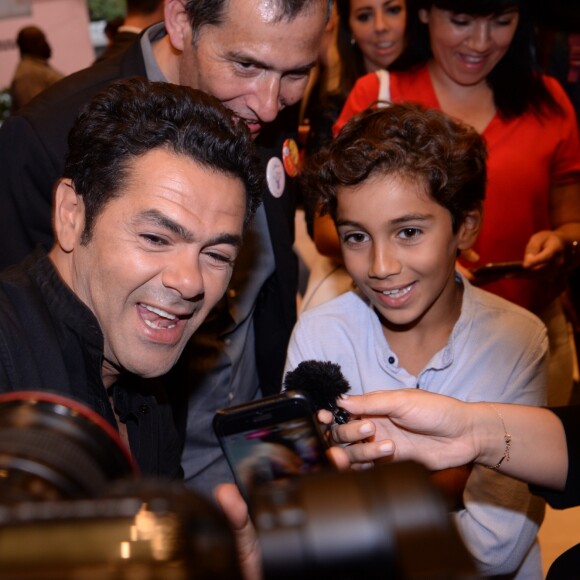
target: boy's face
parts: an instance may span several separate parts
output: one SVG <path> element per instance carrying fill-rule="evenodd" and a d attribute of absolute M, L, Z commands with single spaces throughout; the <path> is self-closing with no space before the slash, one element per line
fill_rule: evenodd
<path fill-rule="evenodd" d="M 428 196 L 423 185 L 400 176 L 379 174 L 372 176 L 359 186 L 339 188 L 337 194 L 337 225 L 346 269 L 377 311 L 385 328 L 394 328 L 453 324 L 457 316 L 458 287 L 455 282 L 454 273 L 457 250 L 467 249 L 474 241 L 479 228 L 479 211 L 469 215 L 456 234 L 453 233 L 451 213 Z"/>

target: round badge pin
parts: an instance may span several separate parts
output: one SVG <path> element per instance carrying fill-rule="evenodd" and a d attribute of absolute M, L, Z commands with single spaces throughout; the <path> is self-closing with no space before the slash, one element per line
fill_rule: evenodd
<path fill-rule="evenodd" d="M 266 176 L 269 192 L 276 198 L 281 197 L 284 191 L 285 183 L 285 178 L 284 167 L 281 160 L 277 157 L 272 157 L 268 162 L 266 169 Z"/>
<path fill-rule="evenodd" d="M 298 147 L 296 141 L 292 139 L 286 139 L 283 144 L 282 151 L 282 157 L 285 170 L 290 177 L 295 177 L 298 173 L 300 160 Z"/>

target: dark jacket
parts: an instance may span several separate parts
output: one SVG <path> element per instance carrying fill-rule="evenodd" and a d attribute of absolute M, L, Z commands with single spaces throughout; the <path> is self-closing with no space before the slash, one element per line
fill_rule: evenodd
<path fill-rule="evenodd" d="M 108 395 L 113 398 L 121 419 L 126 425 L 131 449 L 143 475 L 181 477 L 180 458 L 181 445 L 174 423 L 170 405 L 160 390 L 136 381 L 129 375 L 123 377 L 106 392 L 101 376 L 104 340 L 99 324 L 92 313 L 61 280 L 50 260 L 42 250 L 38 250 L 21 264 L 8 269 L 0 275 L 0 392 L 17 391 L 33 391 L 52 392 L 82 402 L 102 416 L 117 430 L 117 425 Z"/>

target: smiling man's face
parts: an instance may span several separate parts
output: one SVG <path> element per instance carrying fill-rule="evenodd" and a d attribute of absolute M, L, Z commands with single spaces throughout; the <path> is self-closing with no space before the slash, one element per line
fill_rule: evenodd
<path fill-rule="evenodd" d="M 55 227 L 59 243 L 50 254 L 64 280 L 96 316 L 104 336 L 103 378 L 106 387 L 124 370 L 145 377 L 157 376 L 166 372 L 174 365 L 188 340 L 226 290 L 240 246 L 246 205 L 244 184 L 238 178 L 211 170 L 184 156 L 156 148 L 133 161 L 121 194 L 107 203 L 96 218 L 90 239 L 83 245 L 84 207 L 82 200 L 65 181 L 57 189 Z"/>
<path fill-rule="evenodd" d="M 279 20 L 279 10 L 275 3 L 264 0 L 229 0 L 224 22 L 219 25 L 204 25 L 194 42 L 189 22 L 183 17 L 179 22 L 178 48 L 180 52 L 178 76 L 172 82 L 202 90 L 216 97 L 246 123 L 253 138 L 258 135 L 263 125 L 272 122 L 283 108 L 295 104 L 303 97 L 308 81 L 310 72 L 317 62 L 319 47 L 327 18 L 327 3 L 323 0 L 314 2 L 291 20 L 284 18 Z"/>

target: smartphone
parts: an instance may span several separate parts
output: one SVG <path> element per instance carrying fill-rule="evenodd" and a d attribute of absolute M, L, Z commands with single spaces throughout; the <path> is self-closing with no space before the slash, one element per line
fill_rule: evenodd
<path fill-rule="evenodd" d="M 326 455 L 327 444 L 316 416 L 315 409 L 307 394 L 297 391 L 287 391 L 277 395 L 268 397 L 246 404 L 220 410 L 214 416 L 213 427 L 242 494 L 249 504 L 253 491 L 259 486 L 268 483 L 281 484 L 297 476 L 330 468 L 330 462 Z"/>
<path fill-rule="evenodd" d="M 509 262 L 496 262 L 488 263 L 480 267 L 473 269 L 472 272 L 477 278 L 493 277 L 494 279 L 502 277 L 510 277 L 522 272 L 524 272 L 523 261 L 511 261 Z"/>

